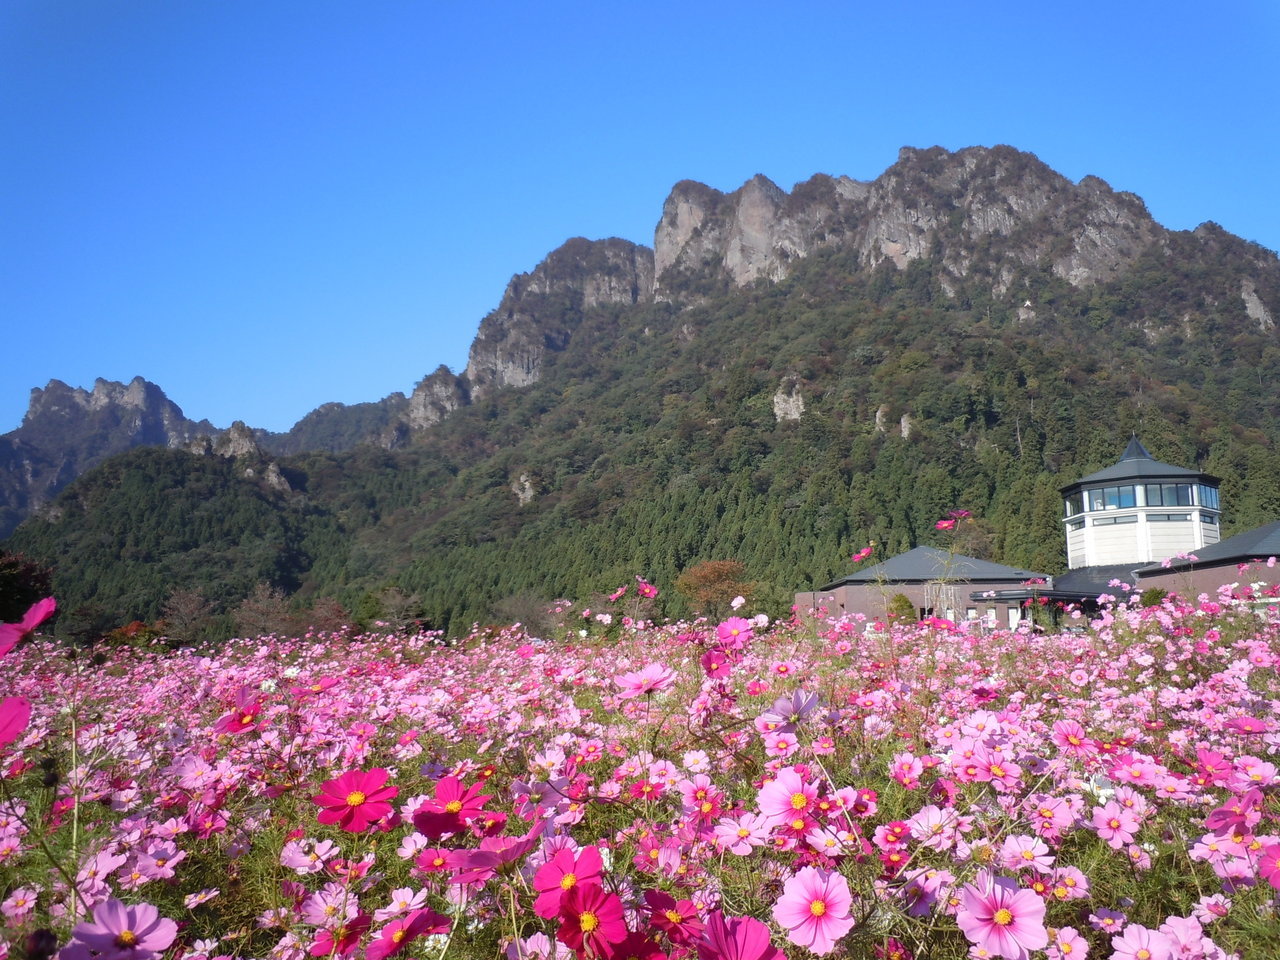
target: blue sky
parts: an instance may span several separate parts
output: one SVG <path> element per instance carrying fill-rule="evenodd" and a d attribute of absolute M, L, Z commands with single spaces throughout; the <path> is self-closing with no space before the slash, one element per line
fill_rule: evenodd
<path fill-rule="evenodd" d="M 873 179 L 895 160 L 900 146 L 1012 144 L 1074 179 L 1091 173 L 1142 197 L 1159 223 L 1181 230 L 1209 220 L 1274 250 L 1280 247 L 1280 81 L 1280 6 L 1273 2 L 1049 3 L 673 2 L 621 3 L 217 0 L 6 0 L 0 6 L 0 314 L 8 364 L 0 396 L 0 433 L 19 426 L 31 389 L 53 378 L 89 388 L 95 378 L 154 380 L 190 417 L 283 430 L 321 402 L 364 402 L 405 391 L 442 363 L 460 371 L 481 317 L 496 306 L 507 281 L 572 236 L 618 236 L 649 244 L 669 187 L 687 177 L 730 191 L 759 171 L 786 188 L 818 172 Z"/>

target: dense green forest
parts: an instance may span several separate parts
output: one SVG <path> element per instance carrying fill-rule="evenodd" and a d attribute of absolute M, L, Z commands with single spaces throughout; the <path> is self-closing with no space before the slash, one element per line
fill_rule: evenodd
<path fill-rule="evenodd" d="M 887 261 L 869 271 L 851 251 L 829 249 L 800 262 L 786 280 L 706 295 L 692 308 L 660 303 L 587 310 L 564 349 L 549 353 L 538 384 L 495 391 L 431 428 L 406 449 L 297 454 L 278 460 L 288 491 L 264 483 L 265 463 L 152 448 L 122 454 L 80 479 L 4 545 L 54 566 L 56 591 L 67 607 L 98 605 L 120 621 L 158 619 L 176 590 L 198 591 L 214 613 L 227 613 L 263 583 L 303 604 L 328 596 L 365 619 L 380 615 L 379 596 L 394 587 L 429 625 L 455 633 L 528 603 L 606 594 L 639 574 L 666 586 L 697 561 L 733 558 L 742 561 L 762 603 L 784 611 L 793 591 L 817 586 L 848 570 L 849 553 L 874 540 L 882 557 L 936 538 L 933 522 L 951 508 L 968 508 L 977 518 L 963 551 L 1052 574 L 1064 568 L 1059 487 L 1116 460 L 1134 431 L 1158 459 L 1221 476 L 1226 535 L 1280 517 L 1280 348 L 1241 306 L 1238 239 L 1175 234 L 1115 281 L 1077 288 L 1034 266 L 1016 281 L 1017 305 L 993 300 L 989 278 L 942 290 L 936 261 L 919 259 L 900 272 Z M 805 408 L 799 420 L 777 419 L 772 400 L 779 391 L 798 391 Z M 662 613 L 688 613 L 684 597 L 665 589 Z"/>

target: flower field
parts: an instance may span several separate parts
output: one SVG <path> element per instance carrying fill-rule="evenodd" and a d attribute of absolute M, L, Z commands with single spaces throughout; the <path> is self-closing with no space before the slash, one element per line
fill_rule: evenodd
<path fill-rule="evenodd" d="M 215 655 L 153 647 L 73 655 L 36 635 L 13 645 L 0 662 L 0 958 L 276 957 L 572 957 L 749 960 L 816 955 L 891 958 L 1033 957 L 1146 959 L 1280 956 L 1280 678 L 1280 610 L 1230 586 L 1215 595 L 1145 607 L 1124 596 L 1066 631 L 993 631 L 936 620 L 908 626 L 745 617 L 652 626 L 623 619 L 584 621 L 603 634 L 532 638 L 519 627 L 479 631 L 451 646 L 436 636 L 316 635 L 235 640 Z"/>

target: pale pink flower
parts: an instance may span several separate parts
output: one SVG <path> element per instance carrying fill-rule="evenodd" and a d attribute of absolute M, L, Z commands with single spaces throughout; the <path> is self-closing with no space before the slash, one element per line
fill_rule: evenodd
<path fill-rule="evenodd" d="M 850 910 L 852 899 L 846 880 L 838 873 L 819 870 L 813 867 L 803 867 L 784 884 L 783 894 L 772 910 L 775 921 L 787 931 L 788 939 L 818 955 L 825 955 L 833 949 L 837 941 L 854 926 Z"/>

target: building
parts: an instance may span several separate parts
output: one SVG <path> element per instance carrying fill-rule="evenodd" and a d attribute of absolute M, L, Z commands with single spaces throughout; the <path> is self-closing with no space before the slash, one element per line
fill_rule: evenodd
<path fill-rule="evenodd" d="M 1014 627 L 1032 604 L 1057 611 L 1066 606 L 1096 607 L 1100 596 L 1122 594 L 1117 584 L 1125 584 L 1131 592 L 1157 588 L 1190 597 L 1213 592 L 1225 582 L 1263 583 L 1262 595 L 1273 597 L 1280 591 L 1280 520 L 1224 540 L 1220 536 L 1221 510 L 1217 476 L 1156 461 L 1134 435 L 1117 463 L 1062 488 L 1068 573 L 1050 576 L 922 546 L 813 590 L 796 594 L 797 609 L 819 611 L 833 617 L 861 615 L 869 619 L 884 618 L 896 594 L 905 596 L 920 617 L 979 620 Z"/>
<path fill-rule="evenodd" d="M 1119 564 L 1144 565 L 1200 550 L 1220 540 L 1219 478 L 1155 460 L 1134 435 L 1118 462 L 1063 488 L 1068 569 Z"/>
<path fill-rule="evenodd" d="M 815 590 L 795 595 L 800 610 L 825 610 L 827 616 L 837 617 L 860 614 L 873 620 L 886 617 L 896 595 L 905 596 L 921 620 L 934 615 L 953 621 L 985 619 L 988 623 L 1016 625 L 1021 615 L 1021 600 L 995 601 L 977 595 L 1018 588 L 1029 581 L 1046 581 L 1046 574 L 1007 566 L 926 546 L 920 546 L 875 565 L 865 568 Z"/>

